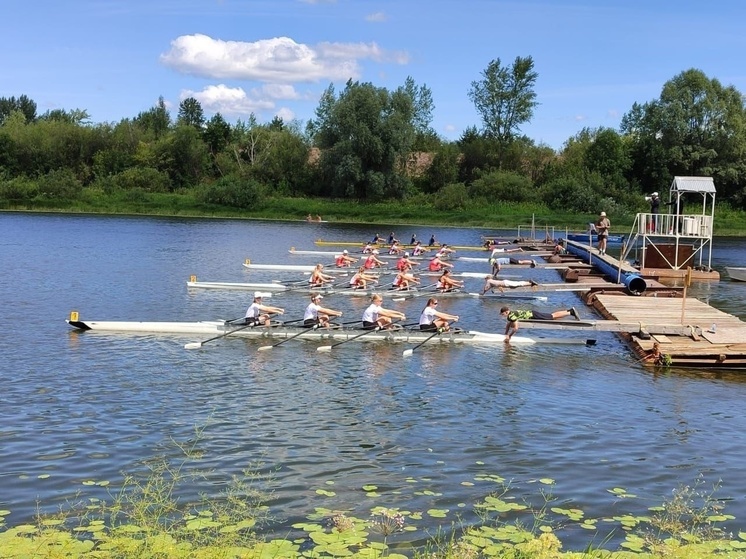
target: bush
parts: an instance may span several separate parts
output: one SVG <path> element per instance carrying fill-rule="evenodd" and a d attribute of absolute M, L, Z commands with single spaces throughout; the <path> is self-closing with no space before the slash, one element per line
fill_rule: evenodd
<path fill-rule="evenodd" d="M 466 186 L 462 183 L 455 183 L 444 186 L 434 196 L 433 204 L 436 209 L 446 211 L 461 210 L 465 209 L 469 199 Z"/>
<path fill-rule="evenodd" d="M 39 196 L 47 199 L 60 200 L 69 200 L 76 199 L 81 192 L 83 187 L 81 182 L 77 178 L 71 169 L 65 168 L 66 169 L 53 170 L 38 179 L 38 184 Z"/>
<path fill-rule="evenodd" d="M 147 192 L 170 192 L 170 182 L 167 174 L 156 169 L 148 167 L 143 168 L 131 168 L 118 173 L 112 177 L 113 184 L 118 188 L 123 190 L 138 189 Z"/>
<path fill-rule="evenodd" d="M 202 187 L 199 191 L 197 197 L 201 202 L 243 209 L 259 209 L 262 205 L 264 201 L 264 197 L 261 185 L 255 181 L 250 179 L 243 179 L 233 176 L 224 177 L 213 183 Z"/>
<path fill-rule="evenodd" d="M 474 199 L 481 199 L 492 202 L 499 201 L 509 201 L 522 202 L 534 200 L 537 198 L 535 189 L 531 180 L 527 177 L 514 172 L 496 171 L 487 174 L 473 181 L 469 189 L 469 195 Z"/>
<path fill-rule="evenodd" d="M 26 202 L 31 200 L 38 195 L 38 187 L 35 182 L 23 176 L 8 180 L 0 181 L 0 200 L 5 200 L 15 202 Z"/>

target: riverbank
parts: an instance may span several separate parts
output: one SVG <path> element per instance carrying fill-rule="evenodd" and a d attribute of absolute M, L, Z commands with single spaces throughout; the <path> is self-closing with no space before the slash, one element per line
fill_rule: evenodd
<path fill-rule="evenodd" d="M 554 211 L 543 205 L 494 202 L 490 204 L 468 204 L 462 208 L 450 210 L 437 209 L 431 203 L 430 197 L 420 196 L 403 201 L 376 202 L 368 203 L 316 198 L 284 197 L 271 197 L 264 199 L 260 206 L 249 210 L 202 203 L 190 194 L 140 192 L 137 197 L 121 193 L 88 195 L 72 201 L 43 200 L 32 203 L 13 205 L 6 204 L 0 211 L 113 215 L 149 215 L 163 217 L 182 217 L 236 219 L 255 219 L 289 221 L 304 221 L 307 215 L 320 216 L 326 222 L 383 225 L 415 225 L 441 227 L 465 227 L 503 229 L 524 228 L 533 225 L 537 230 L 554 227 L 557 232 L 585 230 L 588 223 L 597 219 L 594 215 Z M 740 236 L 746 234 L 746 212 L 736 211 L 725 205 L 719 205 L 715 211 L 714 231 L 716 236 Z M 609 212 L 612 223 L 612 233 L 627 234 L 634 222 L 635 214 L 614 214 Z"/>

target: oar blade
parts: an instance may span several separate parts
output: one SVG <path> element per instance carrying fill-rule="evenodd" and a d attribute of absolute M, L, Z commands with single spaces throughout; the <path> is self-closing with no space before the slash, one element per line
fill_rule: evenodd
<path fill-rule="evenodd" d="M 194 349 L 198 349 L 202 347 L 202 342 L 191 342 L 193 343 L 189 343 L 185 344 L 184 348 L 189 350 Z"/>
<path fill-rule="evenodd" d="M 317 352 L 331 352 L 333 346 L 319 346 L 321 347 L 317 347 Z"/>
<path fill-rule="evenodd" d="M 257 351 L 264 351 L 272 349 L 275 346 L 273 345 L 269 345 L 267 346 L 263 346 L 259 347 Z"/>
<path fill-rule="evenodd" d="M 404 357 L 408 357 L 412 355 L 413 353 L 413 349 L 410 348 L 403 351 L 402 356 Z"/>

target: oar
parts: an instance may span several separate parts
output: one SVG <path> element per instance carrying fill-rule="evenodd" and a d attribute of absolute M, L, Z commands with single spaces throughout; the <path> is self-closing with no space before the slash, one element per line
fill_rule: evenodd
<path fill-rule="evenodd" d="M 403 351 L 402 357 L 406 357 L 411 356 L 414 350 L 422 346 L 435 337 L 443 333 L 443 329 L 439 328 L 430 336 L 423 341 L 412 348 Z"/>
<path fill-rule="evenodd" d="M 184 349 L 197 349 L 202 347 L 205 343 L 222 338 L 236 332 L 249 328 L 256 326 L 256 324 L 252 323 L 232 330 L 228 332 L 222 334 L 208 339 L 200 342 L 194 342 L 185 344 Z"/>
<path fill-rule="evenodd" d="M 308 332 L 316 330 L 320 325 L 316 324 L 310 328 L 303 330 L 298 333 L 291 336 L 274 344 L 267 346 L 262 346 L 258 348 L 258 351 L 265 351 L 271 349 L 280 345 L 286 342 L 296 338 Z"/>
<path fill-rule="evenodd" d="M 354 340 L 374 332 L 381 330 L 381 326 L 378 326 L 373 329 L 364 332 L 364 333 L 356 335 L 343 341 L 333 344 L 329 346 L 321 346 L 317 348 L 317 352 L 330 352 L 333 348 L 343 344 Z"/>

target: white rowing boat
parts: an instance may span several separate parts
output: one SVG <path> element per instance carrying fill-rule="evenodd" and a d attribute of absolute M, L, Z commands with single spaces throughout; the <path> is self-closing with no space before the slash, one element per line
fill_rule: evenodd
<path fill-rule="evenodd" d="M 280 293 L 285 292 L 312 293 L 320 293 L 324 295 L 344 295 L 369 297 L 376 293 L 391 296 L 398 300 L 404 300 L 431 296 L 435 297 L 458 298 L 507 299 L 516 299 L 546 301 L 548 297 L 523 293 L 490 293 L 483 295 L 479 293 L 458 291 L 440 292 L 433 289 L 420 289 L 414 288 L 406 290 L 391 289 L 386 286 L 369 289 L 355 289 L 344 286 L 330 286 L 313 288 L 307 285 L 272 283 L 209 282 L 202 282 L 192 279 L 186 283 L 188 288 L 197 289 L 261 291 Z"/>
<path fill-rule="evenodd" d="M 311 265 L 295 265 L 273 264 L 257 264 L 250 261 L 250 259 L 246 259 L 243 265 L 246 269 L 276 272 L 297 272 L 310 273 L 314 270 L 315 266 Z M 488 274 L 485 272 L 455 272 L 450 274 L 451 277 L 474 278 L 483 279 Z M 337 273 L 348 274 L 354 271 L 354 268 L 337 268 L 333 266 L 323 267 L 323 273 L 328 274 Z M 384 275 L 394 275 L 398 273 L 396 269 L 379 268 L 366 270 L 366 273 Z M 435 272 L 424 270 L 420 272 L 414 271 L 415 275 L 431 277 L 441 276 L 442 272 Z"/>
<path fill-rule="evenodd" d="M 302 250 L 297 250 L 293 247 L 288 251 L 290 255 L 303 256 L 318 256 L 332 258 L 336 258 L 342 255 L 342 251 L 338 251 L 334 252 L 328 251 Z M 380 259 L 397 259 L 402 258 L 403 254 L 396 255 L 381 252 L 375 256 Z M 349 251 L 347 256 L 364 259 L 369 255 L 360 251 Z M 410 255 L 409 260 L 416 261 L 422 260 L 422 257 L 414 256 Z"/>
<path fill-rule="evenodd" d="M 322 328 L 314 329 L 282 325 L 274 327 L 257 326 L 253 327 L 243 327 L 230 324 L 222 321 L 174 322 L 98 321 L 80 320 L 74 316 L 66 321 L 77 330 L 108 333 L 198 335 L 210 336 L 227 335 L 238 337 L 262 339 L 270 338 L 285 339 L 296 336 L 311 340 L 326 340 L 345 341 L 368 331 L 365 336 L 358 337 L 360 341 L 384 341 L 404 343 L 419 343 L 427 341 L 432 344 L 445 343 L 493 344 L 499 345 L 504 343 L 506 337 L 502 334 L 473 331 L 459 331 L 447 332 L 434 336 L 432 332 L 405 329 L 385 330 L 372 332 L 358 328 Z M 513 336 L 510 344 L 529 344 L 544 343 L 593 345 L 596 340 L 565 338 L 553 338 Z"/>
<path fill-rule="evenodd" d="M 727 266 L 726 269 L 728 275 L 732 280 L 739 281 L 746 281 L 746 268 L 742 267 L 735 267 Z"/>

